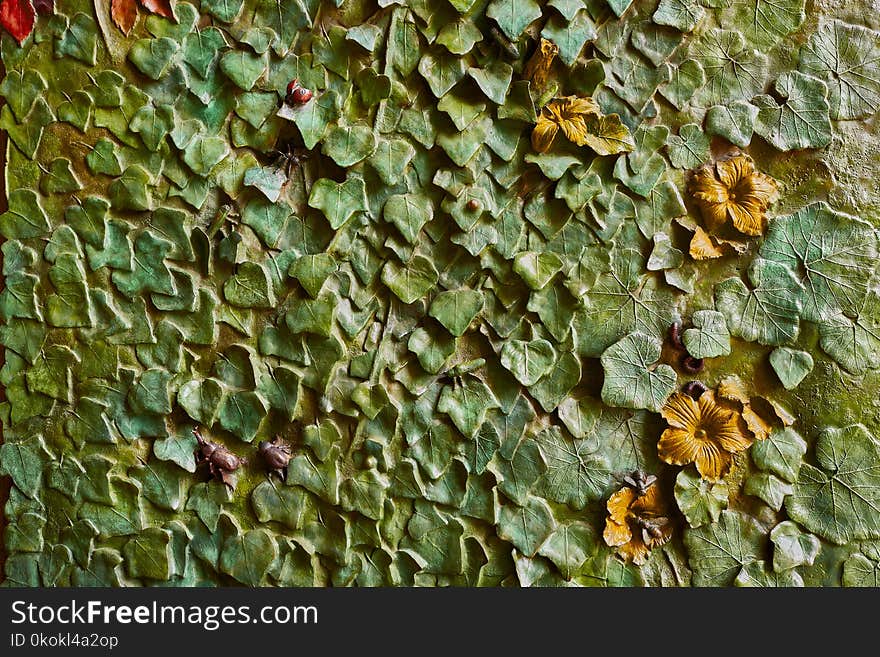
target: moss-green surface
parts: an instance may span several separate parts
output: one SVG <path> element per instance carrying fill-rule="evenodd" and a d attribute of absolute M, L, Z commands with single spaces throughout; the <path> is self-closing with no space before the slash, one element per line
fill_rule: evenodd
<path fill-rule="evenodd" d="M 143 9 L 129 37 L 112 24 L 109 1 L 59 0 L 21 47 L 5 33 L 0 40 L 5 69 L 6 193 L 12 213 L 0 216 L 6 289 L 0 295 L 3 347 L 0 470 L 12 483 L 3 513 L 6 585 L 680 585 L 874 585 L 880 565 L 880 406 L 880 308 L 872 304 L 880 209 L 880 139 L 875 112 L 880 101 L 880 38 L 869 3 L 742 2 L 557 0 L 350 2 L 307 0 L 175 3 L 176 24 Z M 732 374 L 797 418 L 787 431 L 777 422 L 769 442 L 803 437 L 807 454 L 790 456 L 788 481 L 755 446 L 739 454 L 723 485 L 699 483 L 695 470 L 662 463 L 656 445 L 665 425 L 656 409 L 608 407 L 603 381 L 622 374 L 602 352 L 634 331 L 665 342 L 659 361 L 675 369 L 675 388 L 695 378 L 712 387 Z M 746 277 L 753 260 L 773 258 L 776 224 L 820 201 L 844 215 L 817 233 L 807 263 L 786 264 L 798 285 L 794 338 L 748 342 L 732 328 L 742 323 L 768 335 L 767 320 L 718 306 L 733 334 L 730 355 L 706 359 L 703 371 L 687 375 L 666 336 L 672 322 L 715 307 L 719 282 Z M 780 185 L 767 236 L 749 239 L 746 251 L 698 263 L 688 255 L 689 227 L 703 220 L 686 187 L 691 167 L 729 154 L 734 147 L 705 117 L 710 107 L 750 101 L 763 112 L 742 149 Z M 656 475 L 671 516 L 673 537 L 641 566 L 624 563 L 602 540 L 606 500 L 636 468 Z M 618 113 L 636 139 L 634 153 L 600 157 L 557 136 L 549 152 L 536 157 L 530 141 L 536 111 L 552 97 L 593 96 L 605 114 Z M 195 464 L 195 428 L 248 460 L 230 491 Z M 784 389 L 768 358 L 780 345 L 811 354 L 814 367 L 793 390 Z M 532 89 L 522 73 L 542 34 L 561 46 L 546 88 Z M 277 435 L 294 453 L 284 481 L 270 473 L 256 445 Z M 673 270 L 647 269 L 659 233 L 685 256 Z M 282 103 L 292 77 L 315 94 L 302 108 Z M 842 73 L 819 70 L 809 50 L 850 59 Z M 673 82 L 696 62 L 710 82 L 675 91 Z M 772 130 L 780 78 L 799 84 Z M 732 74 L 713 77 L 712 48 L 720 42 Z M 676 135 L 695 137 L 695 163 L 676 150 Z M 540 253 L 550 265 L 549 282 L 528 267 Z M 572 187 L 597 180 L 586 202 L 577 202 Z M 853 76 L 858 71 L 859 94 L 834 93 Z M 810 293 L 822 276 L 830 293 Z"/>

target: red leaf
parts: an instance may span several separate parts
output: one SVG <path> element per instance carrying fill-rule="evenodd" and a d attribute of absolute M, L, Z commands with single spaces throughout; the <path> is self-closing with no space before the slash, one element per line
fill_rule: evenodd
<path fill-rule="evenodd" d="M 10 35 L 18 41 L 21 46 L 33 30 L 35 18 L 35 10 L 30 0 L 2 0 L 0 3 L 0 22 Z"/>
<path fill-rule="evenodd" d="M 174 20 L 175 20 L 170 0 L 141 0 L 142 6 L 152 13 Z"/>
<path fill-rule="evenodd" d="M 136 0 L 111 0 L 111 17 L 114 23 L 125 35 L 129 34 L 136 21 L 138 10 Z"/>

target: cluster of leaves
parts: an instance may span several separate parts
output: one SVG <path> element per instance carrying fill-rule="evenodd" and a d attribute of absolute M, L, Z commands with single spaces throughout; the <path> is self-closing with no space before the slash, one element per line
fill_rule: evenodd
<path fill-rule="evenodd" d="M 770 360 L 785 388 L 797 386 L 812 368 L 811 355 L 793 348 L 801 319 L 819 324 L 822 348 L 850 372 L 876 367 L 875 293 L 869 293 L 877 242 L 871 227 L 817 204 L 775 221 L 744 281 L 734 277 L 715 286 L 717 310 L 691 308 L 698 271 L 678 247 L 673 219 L 685 217 L 684 171 L 707 160 L 713 135 L 745 147 L 755 133 L 780 150 L 819 148 L 831 139 L 832 119 L 862 118 L 876 110 L 875 64 L 852 53 L 850 42 L 875 43 L 876 33 L 834 21 L 821 25 L 802 50 L 797 69 L 770 78 L 765 55 L 803 22 L 803 1 L 769 13 L 761 0 L 743 0 L 712 16 L 696 1 L 532 0 L 370 2 L 270 1 L 143 2 L 70 0 L 22 34 L 0 39 L 6 70 L 0 126 L 9 134 L 9 211 L 0 216 L 6 287 L 0 294 L 4 438 L 0 468 L 14 483 L 6 508 L 6 582 L 16 585 L 242 584 L 249 585 L 629 585 L 645 583 L 748 584 L 794 584 L 819 551 L 819 538 L 835 543 L 878 538 L 860 502 L 837 508 L 829 519 L 815 487 L 874 484 L 852 461 L 877 451 L 872 437 L 856 426 L 823 433 L 816 467 L 801 464 L 807 445 L 789 428 L 756 445 L 743 492 L 792 517 L 773 528 L 772 567 L 762 527 L 742 510 L 725 510 L 735 484 L 705 484 L 689 470 L 661 473 L 655 446 L 663 426 L 656 412 L 687 377 L 663 354 L 666 329 L 683 314 L 693 315 L 684 343 L 696 357 L 721 359 L 732 351 L 731 337 L 777 346 Z M 600 540 L 604 502 L 635 469 L 656 472 L 683 515 L 673 540 L 642 569 L 621 563 Z M 529 138 L 543 104 L 555 96 L 590 96 L 633 135 L 609 156 L 561 139 L 535 154 Z M 233 492 L 195 467 L 193 427 L 248 458 Z M 294 448 L 284 482 L 271 479 L 254 446 L 278 434 Z M 547 89 L 524 76 L 525 63 L 542 36 L 559 48 Z M 876 554 L 866 547 L 846 563 L 851 582 L 875 572 Z M 284 101 L 293 78 L 315 95 L 303 105 Z M 840 440 L 860 446 L 849 460 L 834 450 Z M 844 71 L 830 48 L 854 59 Z"/>

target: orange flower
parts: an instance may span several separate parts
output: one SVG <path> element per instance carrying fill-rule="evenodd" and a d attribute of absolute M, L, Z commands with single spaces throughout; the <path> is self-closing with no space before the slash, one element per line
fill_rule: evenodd
<path fill-rule="evenodd" d="M 523 71 L 523 78 L 532 82 L 532 88 L 541 90 L 546 84 L 553 62 L 559 50 L 558 46 L 552 42 L 542 37 L 540 44 L 527 63 Z"/>
<path fill-rule="evenodd" d="M 766 210 L 778 197 L 778 188 L 774 179 L 756 170 L 752 159 L 748 155 L 739 154 L 728 159 L 716 162 L 714 166 L 706 164 L 694 173 L 690 183 L 690 193 L 696 200 L 709 230 L 716 231 L 729 220 L 740 233 L 753 236 L 761 235 L 766 227 Z"/>
<path fill-rule="evenodd" d="M 651 485 L 641 496 L 636 489 L 628 486 L 621 489 L 610 497 L 606 505 L 608 512 L 603 537 L 607 545 L 617 548 L 618 554 L 627 562 L 631 561 L 638 565 L 644 564 L 651 550 L 664 544 L 671 538 L 672 528 L 666 513 L 666 509 L 657 486 Z"/>
<path fill-rule="evenodd" d="M 661 413 L 670 426 L 663 433 L 658 444 L 659 457 L 665 462 L 676 465 L 695 464 L 702 478 L 711 481 L 718 481 L 730 470 L 733 453 L 747 449 L 754 440 L 743 431 L 738 414 L 718 404 L 712 391 L 705 391 L 697 401 L 684 393 L 674 393 L 668 400 Z"/>

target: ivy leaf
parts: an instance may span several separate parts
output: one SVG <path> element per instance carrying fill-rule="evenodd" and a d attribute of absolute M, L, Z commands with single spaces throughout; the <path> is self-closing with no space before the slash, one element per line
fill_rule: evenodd
<path fill-rule="evenodd" d="M 449 52 L 456 55 L 464 55 L 471 51 L 471 50 L 476 43 L 482 41 L 483 35 L 470 19 L 460 19 L 457 21 L 448 23 L 441 29 L 436 38 L 436 42 L 446 47 Z"/>
<path fill-rule="evenodd" d="M 327 218 L 332 228 L 336 230 L 345 224 L 355 212 L 364 211 L 369 209 L 367 201 L 365 184 L 362 178 L 353 176 L 340 183 L 324 178 L 318 180 L 312 186 L 308 202 L 309 206 L 321 210 Z"/>
<path fill-rule="evenodd" d="M 396 8 L 393 13 L 387 43 L 387 58 L 393 68 L 403 76 L 407 76 L 417 67 L 421 48 L 418 32 L 414 20 L 404 9 Z"/>
<path fill-rule="evenodd" d="M 856 312 L 856 319 L 851 319 L 841 312 L 820 323 L 820 344 L 823 350 L 846 370 L 857 375 L 863 374 L 869 369 L 880 367 L 880 316 L 880 297 L 874 289 L 869 289 L 860 308 Z"/>
<path fill-rule="evenodd" d="M 406 139 L 380 139 L 373 154 L 368 159 L 369 164 L 375 169 L 379 176 L 386 185 L 396 185 L 401 179 L 410 163 L 417 153 L 415 149 Z"/>
<path fill-rule="evenodd" d="M 529 493 L 537 480 L 547 471 L 547 466 L 536 441 L 529 437 L 521 441 L 514 449 L 510 457 L 497 460 L 492 470 L 497 475 L 498 481 L 498 489 L 514 502 L 520 505 L 526 504 L 529 498 Z"/>
<path fill-rule="evenodd" d="M 698 96 L 698 101 L 704 106 L 721 104 L 736 100 L 749 99 L 763 91 L 768 68 L 768 61 L 766 55 L 754 50 L 747 49 L 745 40 L 740 32 L 716 28 L 703 34 L 693 42 L 690 48 L 690 56 L 698 61 L 705 71 L 706 82 Z"/>
<path fill-rule="evenodd" d="M 602 392 L 602 400 L 611 406 L 637 409 L 642 408 L 659 412 L 669 395 L 674 391 L 677 378 L 675 372 L 670 366 L 663 364 L 652 366 L 659 359 L 663 344 L 659 339 L 636 332 L 628 335 L 605 350 L 600 358 L 605 374 Z"/>
<path fill-rule="evenodd" d="M 267 274 L 264 268 L 257 263 L 246 261 L 239 265 L 235 274 L 226 280 L 223 286 L 223 294 L 225 299 L 234 306 L 245 308 L 271 308 L 275 306 L 275 297 Z"/>
<path fill-rule="evenodd" d="M 468 67 L 467 75 L 471 77 L 485 96 L 498 105 L 503 105 L 511 82 L 513 71 L 512 67 L 504 62 L 495 61 L 483 68 Z"/>
<path fill-rule="evenodd" d="M 312 23 L 309 13 L 300 0 L 258 0 L 254 12 L 256 24 L 269 28 L 277 35 L 272 44 L 272 48 L 277 55 L 283 57 L 287 54 L 299 31 L 309 27 Z"/>
<path fill-rule="evenodd" d="M 119 477 L 111 477 L 110 482 L 111 497 L 113 501 L 112 505 L 90 502 L 85 503 L 79 508 L 78 518 L 91 521 L 99 531 L 100 536 L 105 537 L 124 536 L 137 534 L 144 530 L 141 494 L 140 487 L 133 481 Z"/>
<path fill-rule="evenodd" d="M 0 112 L 0 128 L 4 129 L 15 145 L 29 159 L 34 159 L 40 144 L 45 127 L 53 123 L 54 119 L 51 109 L 41 96 L 35 103 L 33 108 L 21 124 L 16 124 L 11 111 L 6 105 Z"/>
<path fill-rule="evenodd" d="M 340 117 L 339 98 L 335 91 L 330 90 L 299 107 L 293 108 L 285 104 L 279 111 L 277 115 L 282 118 L 293 121 L 297 126 L 303 139 L 304 146 L 310 150 L 321 140 L 328 125 Z"/>
<path fill-rule="evenodd" d="M 530 23 L 541 17 L 541 10 L 538 4 L 533 0 L 493 0 L 487 9 L 486 15 L 497 23 L 507 37 L 512 41 L 518 41 L 521 34 Z"/>
<path fill-rule="evenodd" d="M 8 194 L 8 211 L 0 215 L 0 232 L 6 239 L 24 239 L 47 236 L 51 229 L 47 216 L 41 206 L 39 198 L 32 190 L 24 188 L 14 190 Z"/>
<path fill-rule="evenodd" d="M 846 587 L 869 587 L 874 588 L 880 585 L 880 563 L 870 559 L 860 553 L 856 553 L 847 558 L 843 565 L 842 585 Z"/>
<path fill-rule="evenodd" d="M 207 137 L 195 136 L 187 145 L 184 152 L 184 161 L 193 172 L 200 176 L 204 176 L 211 172 L 216 165 L 226 158 L 230 151 L 227 141 L 219 137 Z"/>
<path fill-rule="evenodd" d="M 528 311 L 536 312 L 543 325 L 552 336 L 559 342 L 565 341 L 571 329 L 572 321 L 579 306 L 577 299 L 565 289 L 554 285 L 547 286 L 542 290 L 533 292 L 530 296 L 527 306 Z"/>
<path fill-rule="evenodd" d="M 568 439 L 559 428 L 554 426 L 546 429 L 539 433 L 536 439 L 547 466 L 547 471 L 539 485 L 540 490 L 547 498 L 562 504 L 567 504 L 576 509 L 582 509 L 591 501 L 599 499 L 606 491 L 611 472 L 611 468 L 598 449 L 598 442 L 592 438 L 582 438 Z"/>
<path fill-rule="evenodd" d="M 687 124 L 680 127 L 678 135 L 669 135 L 666 145 L 670 160 L 673 166 L 680 169 L 689 169 L 697 167 L 709 159 L 710 141 L 698 124 Z"/>
<path fill-rule="evenodd" d="M 330 336 L 337 304 L 335 297 L 331 294 L 326 294 L 315 299 L 296 300 L 291 305 L 290 311 L 285 316 L 286 324 L 294 334 L 305 332 L 326 337 Z"/>
<path fill-rule="evenodd" d="M 292 262 L 288 270 L 289 275 L 298 281 L 312 298 L 317 298 L 324 284 L 337 269 L 337 264 L 332 255 L 324 253 L 315 255 L 305 255 Z"/>
<path fill-rule="evenodd" d="M 435 297 L 430 306 L 429 315 L 436 319 L 453 335 L 458 337 L 464 334 L 474 319 L 483 309 L 483 295 L 478 291 L 467 289 L 459 289 L 442 292 Z"/>
<path fill-rule="evenodd" d="M 214 379 L 209 378 L 201 380 L 195 379 L 185 383 L 178 389 L 177 402 L 194 421 L 206 426 L 211 426 L 215 421 L 219 407 L 224 395 L 223 389 L 220 383 Z"/>
<path fill-rule="evenodd" d="M 11 477 L 14 484 L 21 493 L 32 499 L 36 498 L 42 481 L 43 465 L 43 457 L 41 453 L 44 449 L 41 436 L 34 440 L 19 442 L 11 442 L 7 441 L 0 445 L 0 474 Z"/>
<path fill-rule="evenodd" d="M 800 48 L 799 70 L 826 82 L 829 92 L 830 116 L 836 120 L 851 120 L 865 118 L 875 113 L 880 105 L 880 73 L 875 65 L 880 55 L 880 33 L 859 25 L 852 25 L 836 20 L 822 21 L 805 45 Z"/>
<path fill-rule="evenodd" d="M 641 278 L 641 255 L 633 251 L 623 250 L 615 254 L 610 271 L 602 273 L 584 297 L 587 309 L 576 312 L 573 326 L 577 332 L 579 353 L 584 356 L 597 357 L 609 346 L 629 333 L 638 332 L 654 336 L 664 335 L 676 315 L 672 294 L 659 287 L 655 278 Z"/>
<path fill-rule="evenodd" d="M 814 362 L 812 356 L 807 352 L 782 347 L 773 350 L 769 356 L 770 364 L 784 386 L 788 390 L 795 389 L 813 368 Z"/>
<path fill-rule="evenodd" d="M 797 480 L 802 461 L 807 449 L 807 444 L 794 429 L 788 427 L 784 429 L 773 431 L 768 439 L 754 443 L 751 450 L 751 456 L 756 465 L 763 470 L 772 472 L 787 481 L 792 482 Z"/>
<path fill-rule="evenodd" d="M 85 158 L 86 163 L 93 174 L 102 174 L 110 176 L 118 176 L 123 173 L 120 161 L 115 149 L 114 143 L 106 139 L 99 139 L 95 144 L 92 151 Z"/>
<path fill-rule="evenodd" d="M 539 554 L 547 558 L 555 564 L 564 578 L 570 580 L 583 565 L 592 552 L 590 548 L 594 545 L 596 540 L 592 528 L 584 522 L 572 522 L 565 524 L 559 525 L 543 545 L 539 549 Z"/>
<path fill-rule="evenodd" d="M 836 544 L 844 544 L 856 539 L 869 539 L 880 538 L 880 516 L 876 513 L 880 505 L 880 445 L 863 425 L 851 425 L 843 428 L 829 427 L 820 432 L 816 445 L 816 460 L 820 467 L 802 464 L 792 495 L 786 498 L 785 505 L 789 516 L 812 532 Z"/>
<path fill-rule="evenodd" d="M 267 404 L 260 395 L 250 391 L 243 391 L 229 394 L 221 405 L 218 417 L 221 426 L 245 442 L 252 442 L 268 409 Z"/>
<path fill-rule="evenodd" d="M 693 572 L 693 585 L 698 586 L 731 586 L 742 568 L 756 561 L 762 556 L 764 533 L 753 519 L 738 512 L 726 510 L 722 512 L 719 521 L 696 529 L 685 529 L 684 542 L 688 552 L 688 560 Z"/>
<path fill-rule="evenodd" d="M 854 317 L 863 305 L 877 257 L 877 238 L 873 229 L 868 223 L 835 211 L 823 202 L 808 205 L 792 215 L 777 218 L 772 221 L 766 238 L 759 251 L 760 257 L 782 264 L 799 273 L 804 290 L 801 296 L 803 300 L 802 316 L 809 321 L 821 322 L 841 312 Z"/>
<path fill-rule="evenodd" d="M 215 27 L 207 27 L 188 33 L 183 42 L 183 60 L 188 64 L 203 78 L 207 78 L 221 50 L 226 47 L 227 43 L 222 31 Z M 224 4 L 229 5 L 234 4 L 231 0 L 224 0 Z M 203 8 L 208 3 L 202 3 Z"/>
<path fill-rule="evenodd" d="M 500 404 L 491 390 L 480 380 L 472 376 L 465 376 L 461 382 L 453 385 L 446 385 L 442 390 L 437 405 L 437 410 L 448 415 L 459 430 L 465 437 L 473 439 L 484 422 L 488 411 L 494 408 L 500 408 Z"/>
<path fill-rule="evenodd" d="M 162 581 L 168 580 L 171 575 L 171 541 L 172 535 L 170 531 L 154 527 L 148 527 L 141 533 L 127 541 L 121 550 L 125 560 L 126 570 L 131 577 L 152 579 Z"/>
<path fill-rule="evenodd" d="M 394 195 L 387 200 L 383 210 L 383 215 L 386 220 L 392 222 L 408 242 L 414 244 L 423 226 L 433 218 L 433 205 L 426 196 L 418 194 Z"/>
<path fill-rule="evenodd" d="M 687 521 L 689 526 L 693 528 L 701 527 L 718 521 L 721 513 L 728 505 L 729 490 L 726 482 L 712 483 L 702 479 L 693 467 L 688 467 L 677 474 L 674 492 L 676 503 Z"/>
<path fill-rule="evenodd" d="M 172 462 L 187 472 L 194 473 L 196 468 L 195 460 L 193 456 L 198 446 L 197 441 L 191 430 L 191 425 L 184 425 L 182 431 L 177 435 L 172 434 L 164 438 L 154 441 L 153 446 L 153 452 L 158 460 Z"/>
<path fill-rule="evenodd" d="M 652 20 L 659 25 L 671 26 L 685 33 L 692 31 L 704 16 L 705 12 L 702 6 L 694 0 L 661 0 L 659 6 L 652 16 Z"/>
<path fill-rule="evenodd" d="M 609 114 L 607 115 L 591 115 L 585 118 L 586 130 L 584 137 L 585 144 L 600 156 L 629 152 L 635 149 L 635 142 L 628 128 L 622 121 L 618 114 Z"/>
<path fill-rule="evenodd" d="M 722 25 L 736 25 L 741 29 L 749 43 L 766 51 L 781 41 L 784 37 L 797 29 L 805 20 L 804 6 L 806 0 L 735 0 L 721 12 L 720 19 Z"/>
<path fill-rule="evenodd" d="M 535 555 L 555 529 L 556 525 L 549 507 L 545 501 L 536 497 L 530 497 L 524 506 L 510 505 L 502 505 L 498 515 L 498 535 L 503 539 L 510 542 L 523 554 L 530 557 Z"/>
<path fill-rule="evenodd" d="M 464 60 L 447 52 L 436 53 L 429 51 L 422 56 L 418 65 L 419 72 L 426 81 L 435 97 L 439 99 L 452 89 L 464 76 L 467 68 Z"/>
<path fill-rule="evenodd" d="M 576 61 L 586 42 L 595 39 L 597 35 L 595 26 L 586 9 L 582 9 L 571 20 L 565 20 L 559 16 L 554 15 L 547 21 L 540 35 L 553 42 L 559 49 L 558 55 L 561 61 L 571 67 Z"/>
<path fill-rule="evenodd" d="M 756 258 L 749 267 L 748 273 L 749 279 L 754 287 L 750 289 L 738 278 L 731 278 L 715 285 L 715 306 L 724 315 L 731 333 L 747 341 L 774 346 L 794 342 L 799 332 L 799 315 L 802 307 L 800 299 L 805 291 L 787 267 L 772 261 Z"/>
<path fill-rule="evenodd" d="M 260 55 L 242 50 L 233 50 L 225 53 L 220 59 L 219 65 L 224 74 L 242 90 L 249 91 L 253 88 L 256 82 L 266 71 L 269 59 L 267 53 Z"/>
<path fill-rule="evenodd" d="M 151 209 L 151 197 L 147 188 L 151 181 L 149 174 L 139 165 L 133 165 L 126 168 L 121 177 L 116 179 L 109 185 L 108 190 L 113 208 L 120 210 L 133 210 L 138 211 Z"/>
<path fill-rule="evenodd" d="M 551 343 L 542 339 L 530 340 L 532 341 L 512 340 L 505 342 L 500 354 L 501 363 L 520 383 L 526 386 L 534 385 L 540 378 L 549 371 L 556 359 L 556 354 Z"/>
<path fill-rule="evenodd" d="M 658 90 L 661 95 L 668 100 L 675 108 L 680 110 L 692 102 L 696 92 L 706 83 L 706 74 L 701 64 L 696 59 L 688 59 L 672 69 L 669 80 L 660 86 Z"/>
<path fill-rule="evenodd" d="M 178 51 L 180 46 L 177 42 L 167 37 L 160 37 L 151 39 L 145 38 L 137 40 L 128 51 L 128 58 L 135 66 L 139 70 L 153 80 L 158 80 L 165 76 L 171 64 L 172 60 Z"/>
<path fill-rule="evenodd" d="M 406 265 L 399 265 L 393 260 L 389 260 L 385 265 L 382 271 L 381 280 L 400 300 L 407 304 L 412 303 L 426 295 L 436 284 L 439 279 L 439 274 L 429 259 L 416 254 Z"/>
<path fill-rule="evenodd" d="M 140 483 L 144 496 L 159 508 L 171 511 L 177 511 L 182 505 L 183 486 L 182 474 L 176 466 L 164 461 L 150 461 L 140 466 L 130 469 L 129 473 L 132 479 Z"/>
<path fill-rule="evenodd" d="M 802 565 L 812 565 L 820 549 L 820 542 L 818 538 L 810 534 L 801 531 L 795 523 L 790 521 L 784 521 L 775 526 L 770 533 L 771 540 L 774 545 L 773 556 L 773 568 L 775 572 L 783 572 Z"/>
<path fill-rule="evenodd" d="M 706 134 L 720 136 L 733 144 L 743 148 L 747 147 L 750 143 L 759 109 L 747 101 L 739 100 L 723 105 L 715 105 L 709 108 L 706 115 Z"/>
<path fill-rule="evenodd" d="M 766 563 L 762 560 L 750 563 L 743 567 L 734 582 L 736 587 L 775 587 L 784 588 L 803 587 L 803 581 L 800 575 L 795 571 L 791 570 L 780 573 L 768 570 Z"/>
<path fill-rule="evenodd" d="M 278 545 L 269 532 L 263 528 L 249 530 L 239 535 L 230 536 L 223 545 L 220 557 L 219 566 L 221 570 L 246 586 L 256 587 L 261 586 L 265 579 L 270 566 L 278 556 Z"/>
<path fill-rule="evenodd" d="M 195 484 L 190 490 L 186 506 L 186 510 L 194 511 L 198 517 L 212 533 L 216 531 L 223 504 L 231 501 L 231 493 L 228 486 L 215 480 L 204 483 Z"/>
<path fill-rule="evenodd" d="M 302 488 L 280 487 L 276 486 L 272 481 L 265 481 L 252 489 L 250 501 L 259 522 L 276 521 L 292 530 L 300 529 L 304 523 L 306 514 L 310 511 L 312 506 L 308 495 Z"/>
<path fill-rule="evenodd" d="M 40 181 L 40 189 L 42 193 L 47 195 L 59 193 L 68 193 L 81 189 L 82 185 L 76 177 L 71 169 L 71 163 L 69 159 L 60 157 L 52 160 L 49 167 L 49 170 L 42 175 Z"/>
<path fill-rule="evenodd" d="M 93 100 L 85 91 L 77 91 L 70 95 L 70 99 L 59 104 L 57 110 L 58 120 L 66 122 L 78 128 L 81 132 L 85 132 L 91 119 L 92 114 Z"/>
<path fill-rule="evenodd" d="M 430 374 L 436 374 L 440 372 L 449 358 L 455 351 L 455 338 L 438 329 L 431 330 L 420 327 L 410 334 L 407 344 L 407 348 L 416 355 L 422 368 Z"/>
<path fill-rule="evenodd" d="M 46 81 L 40 73 L 32 69 L 27 69 L 23 71 L 9 71 L 0 85 L 0 95 L 4 96 L 18 122 L 23 122 L 25 118 L 30 112 L 35 102 L 47 87 Z"/>
<path fill-rule="evenodd" d="M 224 23 L 231 23 L 237 18 L 244 4 L 244 0 L 202 0 L 201 5 L 202 10 Z"/>
<path fill-rule="evenodd" d="M 324 139 L 322 153 L 330 157 L 341 167 L 349 167 L 369 157 L 377 149 L 377 141 L 372 129 L 365 126 L 338 126 L 330 130 Z"/>
<path fill-rule="evenodd" d="M 774 97 L 766 95 L 755 96 L 751 102 L 759 108 L 755 123 L 755 133 L 763 137 L 776 148 L 783 151 L 825 147 L 831 142 L 832 134 L 827 97 L 828 89 L 824 82 L 796 70 L 780 74 L 773 87 L 775 94 L 785 102 L 780 105 Z"/>
<path fill-rule="evenodd" d="M 174 126 L 174 119 L 173 108 L 168 105 L 160 105 L 156 108 L 152 105 L 146 105 L 135 113 L 129 124 L 129 129 L 140 134 L 148 149 L 155 152 L 164 141 L 165 136 L 170 133 Z"/>
<path fill-rule="evenodd" d="M 684 344 L 689 354 L 696 358 L 712 358 L 730 354 L 730 336 L 723 313 L 710 310 L 695 311 L 692 317 L 693 328 L 686 329 L 682 337 Z"/>
<path fill-rule="evenodd" d="M 173 295 L 177 293 L 170 271 L 163 261 L 171 247 L 171 243 L 157 237 L 149 231 L 145 231 L 138 236 L 134 243 L 135 256 L 133 260 L 135 266 L 132 272 L 114 271 L 111 277 L 114 284 L 120 292 L 130 299 L 145 292 L 153 292 L 166 295 Z"/>
<path fill-rule="evenodd" d="M 743 493 L 757 497 L 767 504 L 770 508 L 776 511 L 780 510 L 786 496 L 792 493 L 792 485 L 779 479 L 773 475 L 765 472 L 751 474 L 745 481 Z"/>
<path fill-rule="evenodd" d="M 262 167 L 258 166 L 247 169 L 244 173 L 243 185 L 256 187 L 269 201 L 273 203 L 277 202 L 281 195 L 281 190 L 288 181 L 287 175 L 283 169 L 272 166 Z M 200 163 L 196 166 L 203 166 Z"/>

